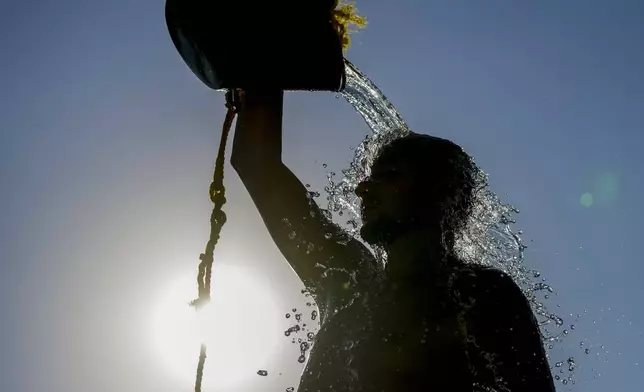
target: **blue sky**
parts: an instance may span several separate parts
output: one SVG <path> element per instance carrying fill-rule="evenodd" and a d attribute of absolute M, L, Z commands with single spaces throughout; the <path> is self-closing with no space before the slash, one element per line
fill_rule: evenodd
<path fill-rule="evenodd" d="M 163 1 L 24 1 L 5 4 L 0 15 L 0 207 L 0 390 L 37 392 L 189 390 L 190 384 L 179 383 L 156 361 L 145 338 L 144 316 L 165 284 L 177 275 L 192 273 L 207 237 L 210 205 L 206 194 L 224 112 L 222 94 L 207 90 L 189 71 L 175 51 L 165 28 Z M 577 357 L 576 391 L 640 391 L 644 386 L 641 356 L 644 349 L 644 314 L 642 307 L 644 269 L 639 245 L 643 231 L 644 152 L 644 2 L 580 0 L 516 2 L 484 1 L 371 0 L 357 3 L 371 25 L 356 37 L 347 57 L 372 78 L 398 108 L 413 130 L 449 138 L 464 146 L 489 175 L 494 190 L 519 209 L 518 226 L 524 230 L 530 266 L 539 269 L 558 293 L 550 302 L 576 329 L 552 352 L 553 358 Z M 329 93 L 288 93 L 285 111 L 285 160 L 304 181 L 321 190 L 326 180 L 322 162 L 339 173 L 368 129 L 347 103 Z M 228 169 L 229 218 L 218 251 L 225 262 L 248 267 L 265 282 L 265 290 L 285 312 L 301 301 L 298 281 L 275 248 L 234 172 Z M 285 378 L 249 376 L 253 380 L 232 390 L 282 390 L 294 382 L 299 368 L 285 340 L 271 363 Z M 593 205 L 587 208 L 579 202 L 583 193 L 593 193 Z M 581 342 L 592 351 L 586 356 L 579 347 Z"/>

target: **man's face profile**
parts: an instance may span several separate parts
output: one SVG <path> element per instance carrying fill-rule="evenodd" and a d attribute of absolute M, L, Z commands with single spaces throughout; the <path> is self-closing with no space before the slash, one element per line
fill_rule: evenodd
<path fill-rule="evenodd" d="M 371 175 L 357 186 L 356 193 L 361 200 L 362 209 L 361 214 L 363 225 L 361 229 L 361 235 L 365 241 L 374 244 L 384 242 L 385 238 L 394 235 L 415 219 L 420 219 L 422 215 L 422 209 L 419 201 L 423 199 L 423 185 L 417 172 L 418 168 L 399 156 L 393 157 L 384 154 L 374 162 L 371 171 Z"/>
<path fill-rule="evenodd" d="M 467 168 L 463 167 L 455 167 L 456 158 L 463 153 L 460 147 L 446 140 L 424 135 L 413 134 L 396 140 L 383 149 L 374 162 L 371 169 L 371 175 L 356 188 L 356 193 L 362 203 L 362 220 L 361 237 L 370 244 L 385 245 L 407 231 L 413 229 L 427 229 L 438 230 L 445 213 L 446 202 L 455 197 L 463 185 L 456 178 L 461 178 Z"/>

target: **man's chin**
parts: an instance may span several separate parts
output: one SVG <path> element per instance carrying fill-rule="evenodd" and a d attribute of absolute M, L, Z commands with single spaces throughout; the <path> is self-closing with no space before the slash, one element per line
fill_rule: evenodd
<path fill-rule="evenodd" d="M 360 235 L 362 239 L 370 245 L 379 246 L 386 245 L 395 235 L 393 234 L 397 231 L 395 227 L 396 225 L 386 220 L 377 220 L 364 222 L 360 230 Z"/>
<path fill-rule="evenodd" d="M 374 236 L 374 232 L 372 228 L 373 224 L 370 222 L 366 223 L 363 223 L 363 224 L 360 229 L 360 235 L 362 239 L 366 242 L 371 245 L 376 245 L 377 243 L 376 239 Z"/>

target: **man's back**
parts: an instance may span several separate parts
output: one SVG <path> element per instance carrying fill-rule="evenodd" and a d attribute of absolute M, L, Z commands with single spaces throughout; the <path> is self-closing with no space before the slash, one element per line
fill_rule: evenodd
<path fill-rule="evenodd" d="M 485 350 L 495 350 L 486 342 L 495 341 L 500 337 L 495 334 L 514 327 L 496 324 L 495 315 L 526 309 L 482 309 L 476 306 L 506 296 L 515 296 L 519 294 L 500 272 L 479 266 L 460 266 L 411 282 L 393 282 L 385 280 L 371 285 L 363 285 L 364 289 L 354 292 L 356 300 L 340 309 L 330 308 L 318 336 L 300 385 L 300 391 L 399 391 L 402 387 L 409 391 L 476 391 L 490 387 L 502 390 L 503 381 L 497 376 L 505 373 L 498 363 L 484 363 L 491 353 Z M 538 334 L 533 347 L 542 350 Z M 478 330 L 495 336 L 474 336 Z M 324 293 L 332 298 L 334 293 Z M 514 325 L 519 329 L 526 326 Z M 481 325 L 488 324 L 490 329 Z M 489 318 L 484 317 L 489 311 Z"/>

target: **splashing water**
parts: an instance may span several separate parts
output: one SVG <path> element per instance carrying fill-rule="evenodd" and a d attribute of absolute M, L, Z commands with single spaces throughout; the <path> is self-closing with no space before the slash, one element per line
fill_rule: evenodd
<path fill-rule="evenodd" d="M 313 346 L 316 334 L 308 328 L 302 313 L 297 313 L 297 309 L 293 307 L 292 313 L 288 313 L 284 316 L 288 319 L 292 319 L 291 315 L 295 319 L 296 323 L 283 332 L 286 337 L 291 337 L 291 343 L 299 345 L 300 354 L 297 360 L 300 364 L 305 363 L 307 358 L 307 352 L 309 352 Z M 317 311 L 313 309 L 310 319 L 315 325 L 315 322 Z M 306 337 L 297 337 L 302 332 L 306 332 Z M 306 306 L 313 306 L 316 304 L 308 301 Z M 303 290 L 303 295 L 307 290 Z M 310 329 L 318 329 L 314 327 Z"/>
<path fill-rule="evenodd" d="M 544 302 L 536 297 L 538 292 L 553 293 L 553 289 L 537 271 L 529 269 L 524 265 L 524 252 L 526 248 L 521 239 L 522 232 L 513 230 L 514 216 L 520 212 L 513 206 L 502 203 L 496 194 L 488 188 L 488 174 L 477 168 L 474 209 L 466 226 L 457 238 L 455 246 L 458 255 L 467 263 L 476 263 L 496 268 L 505 272 L 519 285 L 530 302 L 541 328 L 544 343 L 550 350 L 568 334 L 562 328 L 564 323 L 562 318 L 548 310 Z M 356 238 L 361 225 L 360 210 L 360 202 L 355 193 L 356 185 L 369 175 L 371 167 L 381 148 L 396 139 L 409 134 L 410 130 L 396 109 L 378 88 L 359 70 L 352 64 L 346 61 L 347 83 L 342 95 L 364 119 L 372 131 L 354 151 L 354 156 L 348 168 L 342 171 L 342 180 L 334 182 L 334 172 L 327 175 L 329 184 L 326 188 L 328 206 L 327 211 L 336 217 L 341 216 L 347 219 L 345 229 Z M 383 250 L 372 248 L 376 256 L 385 264 L 386 260 Z M 571 374 L 576 365 L 567 367 Z M 571 381 L 570 376 L 558 379 Z M 575 363 L 572 357 L 565 363 Z"/>

